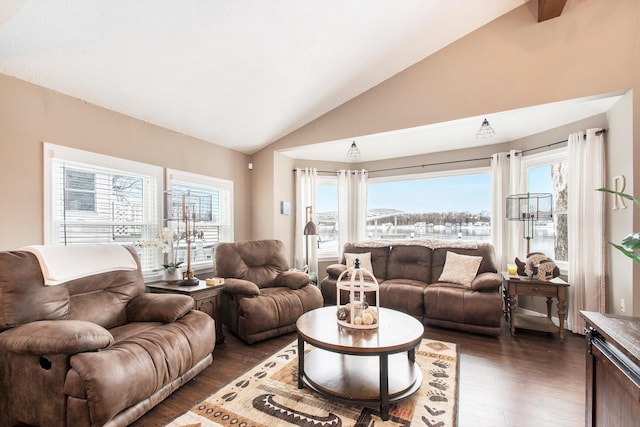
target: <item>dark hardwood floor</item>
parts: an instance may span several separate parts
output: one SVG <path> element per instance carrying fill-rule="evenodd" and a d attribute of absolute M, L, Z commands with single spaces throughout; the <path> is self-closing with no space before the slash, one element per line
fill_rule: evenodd
<path fill-rule="evenodd" d="M 515 337 L 511 337 L 505 323 L 502 336 L 494 337 L 465 333 L 433 327 L 426 327 L 425 337 L 458 343 L 460 348 L 459 426 L 488 427 L 499 426 L 536 427 L 547 426 L 562 427 L 585 426 L 585 338 L 567 331 L 564 343 L 560 343 L 558 334 L 518 330 Z M 162 426 L 220 388 L 241 373 L 247 370 L 296 338 L 295 333 L 251 345 L 247 345 L 225 330 L 226 342 L 215 347 L 213 364 L 174 393 L 136 422 L 133 426 Z"/>

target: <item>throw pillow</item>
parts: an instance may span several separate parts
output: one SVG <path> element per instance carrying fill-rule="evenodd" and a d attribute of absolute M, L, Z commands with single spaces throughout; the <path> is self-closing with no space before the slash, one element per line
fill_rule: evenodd
<path fill-rule="evenodd" d="M 359 259 L 359 264 L 360 268 L 366 270 L 372 274 L 374 274 L 371 261 L 371 255 L 370 251 L 365 253 L 344 253 L 347 269 L 355 267 L 355 259 Z"/>
<path fill-rule="evenodd" d="M 438 281 L 459 284 L 469 287 L 474 278 L 476 277 L 482 258 L 481 256 L 471 256 L 458 254 L 447 250 L 445 264 L 441 275 Z"/>

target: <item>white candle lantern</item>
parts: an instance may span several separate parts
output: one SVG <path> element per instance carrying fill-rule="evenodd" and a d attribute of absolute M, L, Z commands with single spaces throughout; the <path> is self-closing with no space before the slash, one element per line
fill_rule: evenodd
<path fill-rule="evenodd" d="M 374 329 L 378 327 L 379 321 L 379 286 L 375 277 L 372 273 L 365 269 L 360 268 L 360 264 L 359 259 L 356 259 L 353 267 L 346 270 L 340 274 L 336 282 L 337 292 L 337 320 L 338 324 L 348 328 L 361 329 Z M 375 305 L 369 306 L 366 300 L 366 294 L 375 292 Z M 345 302 L 341 300 L 342 298 L 343 290 L 347 291 L 349 300 Z"/>

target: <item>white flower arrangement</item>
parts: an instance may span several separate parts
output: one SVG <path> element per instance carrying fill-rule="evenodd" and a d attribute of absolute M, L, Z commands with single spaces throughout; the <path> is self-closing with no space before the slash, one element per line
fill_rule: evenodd
<path fill-rule="evenodd" d="M 166 259 L 171 260 L 161 266 L 170 273 L 175 272 L 183 262 L 177 262 L 177 253 L 174 249 L 180 239 L 177 233 L 165 226 L 156 236 L 154 240 L 136 242 L 136 246 L 143 248 L 160 248 Z"/>

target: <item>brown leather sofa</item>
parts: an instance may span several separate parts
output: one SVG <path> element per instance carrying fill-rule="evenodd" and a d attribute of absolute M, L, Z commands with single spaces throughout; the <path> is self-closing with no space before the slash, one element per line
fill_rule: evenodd
<path fill-rule="evenodd" d="M 424 323 L 466 331 L 494 335 L 501 334 L 502 300 L 500 291 L 502 280 L 496 269 L 494 248 L 491 244 L 479 242 L 441 241 L 426 241 L 418 242 L 405 241 L 392 243 L 378 242 L 345 243 L 343 253 L 371 253 L 371 265 L 375 276 L 380 286 L 379 292 L 380 306 L 399 310 L 411 315 Z M 468 286 L 456 283 L 438 281 L 443 271 L 448 250 L 460 254 L 482 257 L 476 276 Z M 326 305 L 336 305 L 336 282 L 340 274 L 347 269 L 344 254 L 340 264 L 328 265 L 327 272 L 328 276 L 322 280 L 320 287 Z M 342 293 L 341 301 L 348 301 L 348 295 Z M 374 303 L 374 294 L 366 297 Z"/>
<path fill-rule="evenodd" d="M 65 426 L 125 426 L 134 421 L 212 363 L 212 353 L 215 343 L 214 321 L 204 313 L 192 310 L 193 300 L 184 295 L 146 294 L 139 259 L 134 249 L 126 248 L 134 261 L 132 269 L 103 272 L 51 286 L 46 285 L 39 259 L 30 251 L 0 252 L 0 426 L 29 425 L 46 427 Z"/>
<path fill-rule="evenodd" d="M 276 336 L 295 331 L 297 319 L 304 313 L 323 306 L 322 294 L 317 287 L 311 284 L 311 278 L 307 274 L 289 270 L 286 251 L 283 242 L 276 240 L 254 240 L 218 244 L 215 249 L 215 261 L 216 275 L 225 278 L 225 285 L 222 292 L 222 299 L 224 323 L 228 329 L 249 344 Z"/>

